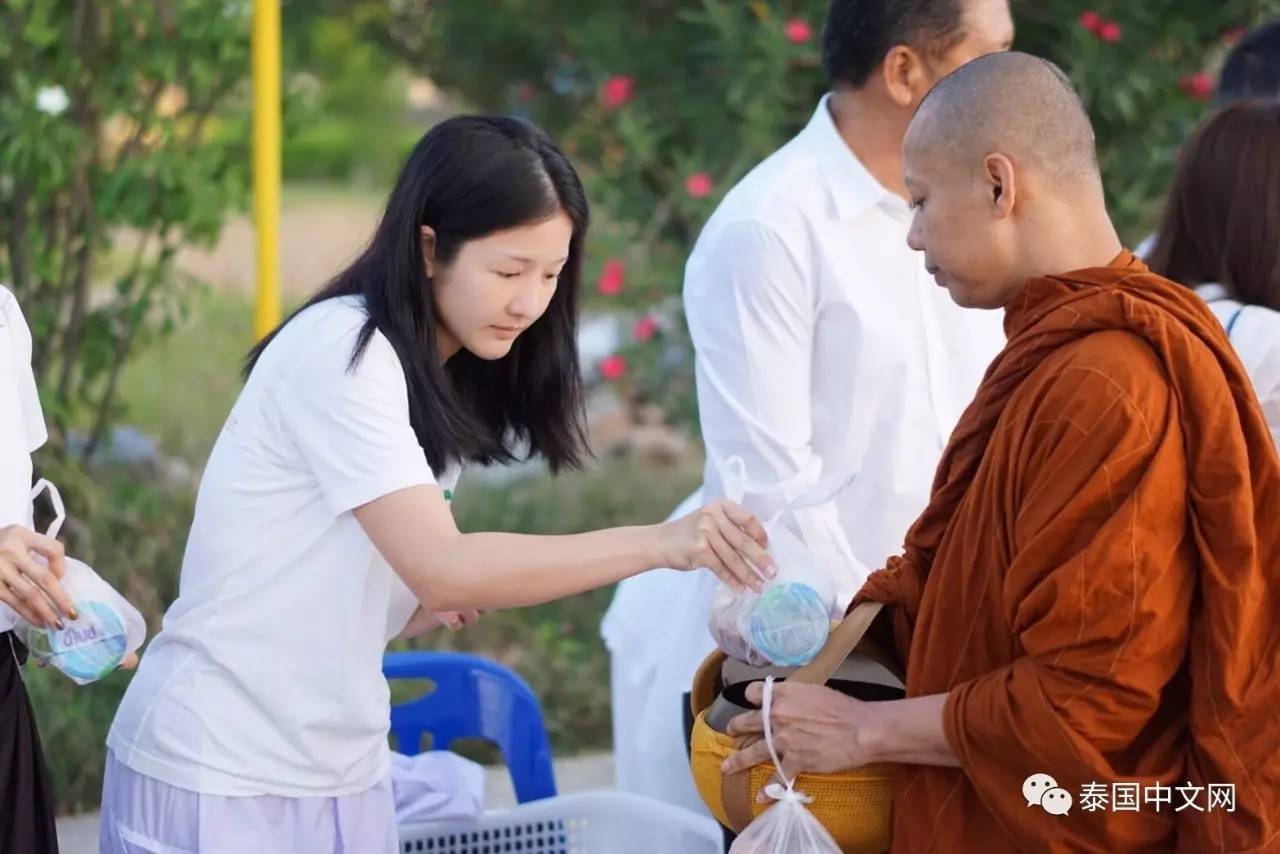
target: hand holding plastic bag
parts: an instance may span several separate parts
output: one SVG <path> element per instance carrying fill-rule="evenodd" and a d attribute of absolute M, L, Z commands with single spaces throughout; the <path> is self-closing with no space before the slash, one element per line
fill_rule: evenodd
<path fill-rule="evenodd" d="M 754 820 L 737 838 L 729 850 L 729 854 L 841 854 L 841 850 L 831 835 L 806 807 L 813 800 L 795 787 L 795 781 L 786 778 L 773 743 L 770 721 L 774 679 L 771 675 L 765 681 L 763 697 L 763 719 L 765 739 L 779 779 L 783 781 L 770 783 L 763 791 L 777 802 Z"/>
<path fill-rule="evenodd" d="M 836 604 L 836 594 L 829 572 L 820 567 L 807 546 L 789 527 L 790 508 L 785 508 L 763 524 L 769 536 L 769 550 L 777 568 L 777 574 L 759 594 L 750 591 L 736 593 L 726 586 L 719 587 L 712 603 L 709 630 L 717 645 L 731 657 L 759 666 L 771 664 L 791 666 L 807 663 L 821 649 L 827 638 Z M 726 498 L 740 504 L 746 492 L 745 466 L 741 458 L 734 456 L 724 463 L 722 477 Z"/>
<path fill-rule="evenodd" d="M 68 556 L 65 560 L 66 571 L 60 583 L 74 603 L 78 618 L 66 621 L 62 630 L 34 626 L 19 618 L 13 630 L 39 662 L 52 664 L 78 684 L 93 682 L 120 667 L 142 644 L 146 636 L 146 625 L 141 613 L 85 563 Z M 48 488 L 56 515 L 47 535 L 55 538 L 67 516 L 58 490 L 45 479 L 35 485 L 33 497 Z"/>
<path fill-rule="evenodd" d="M 750 643 L 750 619 L 752 610 L 760 595 L 749 589 L 738 593 L 722 582 L 717 588 L 712 601 L 708 629 L 718 647 L 731 657 L 762 667 L 770 664 L 769 660 Z M 734 456 L 724 463 L 722 480 L 726 499 L 740 504 L 745 494 L 745 464 L 740 457 Z M 770 533 L 770 552 L 773 545 Z"/>

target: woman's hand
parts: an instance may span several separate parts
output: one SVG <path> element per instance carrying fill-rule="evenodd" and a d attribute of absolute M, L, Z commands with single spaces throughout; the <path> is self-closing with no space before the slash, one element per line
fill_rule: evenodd
<path fill-rule="evenodd" d="M 468 610 L 440 612 L 433 615 L 437 621 L 437 625 L 443 625 L 452 631 L 457 632 L 477 621 L 481 614 L 479 610 Z"/>
<path fill-rule="evenodd" d="M 762 524 L 753 514 L 732 501 L 720 500 L 707 505 L 684 517 L 664 524 L 659 528 L 666 540 L 667 565 L 677 569 L 689 570 L 706 567 L 737 592 L 749 587 L 757 592 L 761 589 L 763 580 L 777 573 L 767 551 L 767 536 Z"/>
<path fill-rule="evenodd" d="M 411 639 L 442 626 L 448 627 L 452 631 L 456 632 L 477 621 L 482 612 L 475 610 L 450 611 L 434 613 L 426 610 L 419 606 L 411 618 L 408 624 L 398 637 L 405 639 Z"/>
<path fill-rule="evenodd" d="M 19 526 L 8 526 L 0 530 L 0 599 L 33 626 L 60 629 L 64 627 L 62 616 L 76 618 L 74 605 L 58 581 L 65 573 L 64 552 L 62 544 L 56 540 Z M 43 556 L 44 562 L 38 561 L 34 555 Z"/>

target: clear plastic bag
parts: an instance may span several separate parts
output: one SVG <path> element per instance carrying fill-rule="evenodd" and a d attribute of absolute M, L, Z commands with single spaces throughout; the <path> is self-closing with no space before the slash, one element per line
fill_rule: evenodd
<path fill-rule="evenodd" d="M 85 684 L 98 680 L 118 668 L 124 657 L 140 648 L 146 637 L 145 621 L 140 612 L 92 569 L 81 561 L 69 557 L 65 559 L 66 572 L 60 583 L 76 607 L 77 619 L 64 619 L 65 628 L 60 630 L 33 626 L 20 618 L 15 622 L 14 631 L 38 661 L 53 665 L 78 684 Z M 35 485 L 33 498 L 47 488 L 56 514 L 47 535 L 55 538 L 67 516 L 58 489 L 44 479 Z"/>
<path fill-rule="evenodd" d="M 750 642 L 750 622 L 752 611 L 760 596 L 750 589 L 739 593 L 723 583 L 717 587 L 712 600 L 709 623 L 709 632 L 719 648 L 732 658 L 744 661 L 756 667 L 764 667 L 772 663 Z"/>
<path fill-rule="evenodd" d="M 785 508 L 763 524 L 769 539 L 769 551 L 779 572 L 766 583 L 760 594 L 750 591 L 737 592 L 722 584 L 713 598 L 708 629 L 719 647 L 730 656 L 757 666 L 775 665 L 794 666 L 806 663 L 821 649 L 829 633 L 831 619 L 837 616 L 836 591 L 828 572 L 824 571 L 802 539 L 793 532 L 789 523 L 792 508 Z M 736 455 L 725 462 L 722 469 L 722 479 L 727 499 L 740 503 L 746 491 L 745 465 Z"/>
<path fill-rule="evenodd" d="M 803 542 L 777 521 L 768 526 L 769 549 L 778 567 L 778 575 L 766 583 L 750 610 L 746 636 L 754 649 L 775 665 L 796 666 L 807 663 L 821 650 L 829 634 L 835 598 L 834 588 L 816 565 L 810 552 Z"/>
<path fill-rule="evenodd" d="M 770 721 L 774 680 L 772 676 L 765 679 L 763 702 L 763 718 L 765 739 L 780 782 L 771 782 L 763 791 L 776 802 L 750 823 L 732 844 L 728 854 L 841 854 L 841 849 L 827 830 L 806 807 L 813 800 L 795 788 L 795 781 L 786 778 L 774 746 Z"/>

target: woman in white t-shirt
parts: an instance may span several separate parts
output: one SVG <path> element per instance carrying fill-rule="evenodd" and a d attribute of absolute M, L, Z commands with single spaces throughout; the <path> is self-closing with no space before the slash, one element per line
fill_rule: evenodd
<path fill-rule="evenodd" d="M 1219 318 L 1248 373 L 1276 443 L 1280 448 L 1280 100 L 1237 101 L 1209 117 L 1195 132 L 1182 150 L 1160 229 L 1147 259 L 1152 270 L 1195 289 Z"/>
<path fill-rule="evenodd" d="M 218 438 L 203 478 L 175 601 L 129 688 L 111 730 L 99 841 L 103 852 L 388 852 L 397 848 L 388 772 L 388 689 L 379 667 L 386 642 L 447 622 L 456 627 L 483 610 L 536 604 L 608 584 L 650 568 L 708 566 L 736 586 L 760 586 L 753 565 L 772 571 L 759 521 L 735 505 L 721 501 L 673 523 L 557 537 L 458 532 L 448 506 L 461 462 L 508 462 L 524 446 L 557 470 L 576 465 L 584 453 L 581 384 L 575 346 L 576 304 L 588 210 L 581 184 L 570 163 L 545 135 L 527 123 L 507 118 L 459 117 L 432 129 L 411 153 L 365 253 L 251 353 L 246 385 Z"/>

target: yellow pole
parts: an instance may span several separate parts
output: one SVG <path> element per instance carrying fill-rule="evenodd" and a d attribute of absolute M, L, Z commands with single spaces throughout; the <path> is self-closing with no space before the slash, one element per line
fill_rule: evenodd
<path fill-rule="evenodd" d="M 280 321 L 279 240 L 281 165 L 281 49 L 280 0 L 254 0 L 252 47 L 253 104 L 252 109 L 253 144 L 253 209 L 256 232 L 257 266 L 257 297 L 254 315 L 254 335 L 259 340 L 271 331 Z"/>

